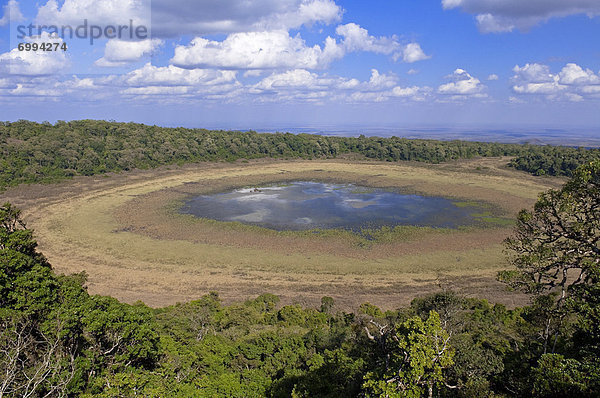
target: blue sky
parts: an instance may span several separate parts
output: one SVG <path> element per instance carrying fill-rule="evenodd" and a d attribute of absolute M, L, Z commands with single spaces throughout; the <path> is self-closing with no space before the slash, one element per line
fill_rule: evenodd
<path fill-rule="evenodd" d="M 89 118 L 201 127 L 281 129 L 309 126 L 391 126 L 401 128 L 437 127 L 526 128 L 546 127 L 597 129 L 600 125 L 600 2 L 596 0 L 393 0 L 353 1 L 317 0 L 109 0 L 3 0 L 0 23 L 0 120 L 67 120 Z M 18 26 L 79 26 L 85 21 L 102 29 L 129 23 L 152 30 L 147 37 L 98 38 L 92 46 L 88 39 L 53 37 L 51 28 L 45 28 L 41 36 L 18 38 Z M 18 43 L 67 42 L 68 51 L 18 51 Z"/>

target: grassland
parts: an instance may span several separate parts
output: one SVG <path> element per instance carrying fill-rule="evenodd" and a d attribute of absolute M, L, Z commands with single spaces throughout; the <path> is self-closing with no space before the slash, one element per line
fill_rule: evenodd
<path fill-rule="evenodd" d="M 563 181 L 557 178 L 537 177 L 505 168 L 508 159 L 489 158 L 438 165 L 347 160 L 315 161 L 253 161 L 246 163 L 210 163 L 109 175 L 102 177 L 81 177 L 60 184 L 21 186 L 8 191 L 2 196 L 23 209 L 30 227 L 34 228 L 41 248 L 58 272 L 68 273 L 86 271 L 89 276 L 88 286 L 91 293 L 107 294 L 128 302 L 141 300 L 150 305 L 160 306 L 196 298 L 210 291 L 216 291 L 227 301 L 236 301 L 267 292 L 281 295 L 283 302 L 314 304 L 324 295 L 332 296 L 342 308 L 352 309 L 362 302 L 369 301 L 384 308 L 393 308 L 406 303 L 416 296 L 442 288 L 448 288 L 511 305 L 519 304 L 523 297 L 506 293 L 503 286 L 494 281 L 495 272 L 506 267 L 501 240 L 510 234 L 510 220 L 521 208 L 530 207 L 541 191 L 560 186 Z M 406 192 L 448 197 L 465 206 L 473 202 L 487 204 L 490 210 L 480 215 L 487 227 L 446 230 L 407 228 L 374 233 L 376 240 L 370 241 L 347 232 L 299 233 L 278 232 L 231 223 L 220 223 L 177 214 L 177 205 L 190 194 L 212 192 L 229 188 L 295 180 L 312 180 L 354 183 L 361 186 L 392 188 Z"/>

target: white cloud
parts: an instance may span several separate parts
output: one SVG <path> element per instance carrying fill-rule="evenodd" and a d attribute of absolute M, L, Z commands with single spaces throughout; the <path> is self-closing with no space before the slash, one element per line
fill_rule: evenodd
<path fill-rule="evenodd" d="M 545 97 L 546 99 L 555 100 L 565 99 L 569 101 L 579 102 L 591 98 L 600 98 L 600 74 L 595 73 L 589 69 L 585 69 L 578 65 L 573 63 L 568 63 L 557 73 L 552 73 L 547 65 L 532 63 L 521 67 L 517 65 L 513 69 L 514 75 L 512 79 L 512 89 L 515 94 L 524 94 Z"/>
<path fill-rule="evenodd" d="M 344 52 L 334 39 L 328 37 L 323 47 L 316 45 L 309 48 L 299 34 L 292 38 L 286 30 L 273 31 L 237 33 L 230 35 L 222 42 L 213 41 L 198 37 L 192 40 L 188 46 L 176 46 L 174 56 L 171 60 L 172 64 L 185 68 L 253 69 L 303 68 L 312 69 L 324 68 L 329 65 L 332 61 L 343 57 Z"/>
<path fill-rule="evenodd" d="M 490 74 L 489 76 L 488 74 L 487 80 L 490 81 L 495 81 L 499 80 L 499 76 L 496 74 Z"/>
<path fill-rule="evenodd" d="M 319 23 L 328 24 L 340 21 L 343 11 L 333 0 L 222 0 L 216 1 L 194 0 L 66 0 L 60 7 L 56 0 L 48 0 L 39 10 L 37 20 L 42 23 L 65 24 L 81 24 L 85 18 L 91 23 L 102 26 L 126 23 L 131 19 L 136 23 L 151 26 L 154 37 L 173 37 L 183 35 L 201 35 L 217 33 L 232 33 L 271 30 L 288 30 Z"/>
<path fill-rule="evenodd" d="M 514 30 L 516 21 L 513 21 L 513 19 L 500 16 L 495 16 L 489 13 L 476 15 L 476 19 L 479 30 L 483 33 L 505 33 L 510 32 Z"/>
<path fill-rule="evenodd" d="M 7 4 L 3 8 L 3 15 L 0 19 L 0 26 L 5 26 L 12 22 L 16 22 L 24 20 L 24 17 L 20 10 L 17 0 L 9 0 Z"/>
<path fill-rule="evenodd" d="M 413 63 L 418 61 L 425 60 L 431 58 L 431 57 L 425 54 L 418 43 L 410 43 L 404 47 L 402 56 L 404 62 L 409 63 Z"/>
<path fill-rule="evenodd" d="M 413 87 L 404 87 L 398 86 L 398 79 L 395 75 L 382 73 L 375 69 L 371 70 L 371 75 L 368 81 L 323 75 L 301 69 L 297 69 L 280 73 L 274 73 L 252 86 L 248 92 L 263 101 L 296 101 L 323 102 L 327 100 L 338 102 L 380 102 L 398 98 L 408 100 L 423 100 L 428 93 L 429 88 Z"/>
<path fill-rule="evenodd" d="M 274 73 L 252 86 L 247 88 L 247 92 L 255 101 L 264 102 L 286 102 L 290 103 L 297 102 L 324 102 L 340 96 L 340 91 L 348 90 L 352 84 L 342 88 L 348 81 L 342 78 L 321 75 L 301 69 L 297 69 L 279 73 Z M 352 83 L 361 84 L 357 81 Z"/>
<path fill-rule="evenodd" d="M 584 97 L 580 95 L 571 93 L 566 93 L 565 95 L 568 100 L 572 102 L 580 102 L 584 101 Z"/>
<path fill-rule="evenodd" d="M 59 88 L 44 88 L 40 86 L 35 85 L 31 85 L 17 84 L 17 88 L 10 91 L 10 94 L 14 96 L 22 96 L 45 97 L 58 97 L 64 95 Z"/>
<path fill-rule="evenodd" d="M 262 75 L 264 71 L 265 70 L 248 70 L 244 72 L 243 76 L 246 77 L 257 77 Z"/>
<path fill-rule="evenodd" d="M 17 82 L 13 81 L 12 79 L 6 78 L 0 78 L 0 89 L 13 89 L 17 87 Z"/>
<path fill-rule="evenodd" d="M 256 31 L 297 29 L 302 26 L 308 26 L 319 23 L 330 24 L 341 20 L 343 9 L 332 0 L 230 0 L 208 1 L 178 0 L 153 0 L 152 5 L 153 31 L 155 35 L 175 36 L 183 34 L 202 35 L 214 33 L 234 33 Z"/>
<path fill-rule="evenodd" d="M 344 25 L 339 25 L 336 29 L 336 34 L 343 37 L 343 45 L 348 52 L 365 51 L 384 54 L 391 54 L 399 50 L 400 45 L 395 36 L 389 37 L 382 37 L 378 38 L 370 35 L 367 30 L 354 23 L 349 23 Z"/>
<path fill-rule="evenodd" d="M 400 97 L 413 97 L 418 95 L 422 90 L 421 88 L 416 86 L 403 88 L 398 86 L 392 90 L 392 94 L 395 96 Z"/>
<path fill-rule="evenodd" d="M 56 25 L 70 25 L 74 27 L 83 24 L 86 19 L 89 25 L 96 25 L 101 26 L 129 24 L 130 19 L 133 20 L 133 24 L 137 26 L 141 25 L 150 26 L 151 4 L 151 0 L 66 0 L 59 6 L 57 0 L 48 0 L 45 4 L 39 7 L 36 19 L 38 23 Z"/>
<path fill-rule="evenodd" d="M 312 25 L 316 23 L 320 23 L 329 24 L 341 20 L 342 10 L 334 1 L 328 0 L 305 0 L 300 2 L 289 2 L 291 7 L 288 12 L 279 13 L 273 16 L 270 15 L 263 18 L 261 22 L 257 23 L 254 27 L 260 29 L 291 29 L 298 28 L 303 25 Z M 287 3 L 283 0 L 282 4 Z"/>
<path fill-rule="evenodd" d="M 397 83 L 398 78 L 394 75 L 386 74 L 380 74 L 377 69 L 371 69 L 371 76 L 369 80 L 369 87 L 374 88 L 389 88 L 394 87 Z"/>
<path fill-rule="evenodd" d="M 63 76 L 25 76 L 12 75 L 8 79 L 2 79 L 10 83 L 6 86 L 13 86 L 6 88 L 11 88 L 6 94 L 10 96 L 28 97 L 32 97 L 38 100 L 57 100 L 61 97 L 67 97 L 71 100 L 89 100 L 93 98 L 97 98 L 102 87 L 95 85 L 94 79 L 88 78 L 80 78 L 73 76 L 65 80 Z M 90 95 L 93 91 L 94 95 Z"/>
<path fill-rule="evenodd" d="M 513 86 L 512 89 L 515 93 L 520 94 L 533 94 L 550 95 L 554 95 L 558 94 L 566 88 L 557 83 L 559 82 L 547 82 L 545 83 L 527 83 L 519 85 L 518 84 Z"/>
<path fill-rule="evenodd" d="M 578 65 L 573 63 L 569 63 L 563 68 L 559 74 L 561 84 L 585 86 L 586 85 L 600 85 L 600 77 L 593 72 L 592 70 L 588 69 L 584 69 Z"/>
<path fill-rule="evenodd" d="M 143 96 L 154 95 L 178 95 L 187 94 L 191 92 L 190 88 L 185 86 L 150 86 L 146 87 L 134 87 L 123 89 L 120 93 L 127 95 Z"/>
<path fill-rule="evenodd" d="M 123 81 L 126 85 L 139 87 L 150 86 L 189 86 L 212 85 L 227 83 L 231 83 L 236 81 L 236 71 L 223 71 L 207 69 L 200 69 L 192 70 L 179 68 L 172 65 L 165 67 L 160 67 L 154 66 L 149 63 L 140 68 L 135 70 L 127 74 L 123 77 Z"/>
<path fill-rule="evenodd" d="M 419 73 L 419 70 L 415 69 L 411 69 L 407 71 L 407 74 L 410 75 L 415 75 Z"/>
<path fill-rule="evenodd" d="M 46 101 L 50 100 L 55 101 L 68 99 L 70 101 L 96 101 L 101 99 L 106 96 L 104 88 L 96 84 L 96 79 L 88 78 L 79 78 L 76 76 L 69 77 L 65 75 L 11 75 L 6 78 L 0 80 L 0 98 L 23 97 L 31 97 L 30 100 Z"/>
<path fill-rule="evenodd" d="M 53 51 L 20 51 L 16 48 L 8 52 L 0 55 L 0 71 L 7 74 L 25 75 L 34 76 L 49 75 L 66 72 L 70 65 L 66 52 L 61 50 Z M 38 45 L 44 43 L 56 43 L 63 44 L 63 39 L 52 36 L 46 32 L 42 32 L 41 36 L 25 37 L 26 43 L 37 43 Z"/>
<path fill-rule="evenodd" d="M 254 84 L 253 91 L 255 93 L 259 93 L 263 91 L 272 91 L 281 89 L 300 88 L 309 90 L 322 89 L 328 89 L 335 82 L 331 79 L 321 78 L 316 74 L 303 69 L 297 69 L 279 73 L 275 73 L 265 78 L 255 85 Z"/>
<path fill-rule="evenodd" d="M 418 43 L 410 43 L 406 45 L 401 45 L 396 36 L 386 37 L 377 37 L 369 35 L 367 30 L 354 23 L 347 24 L 336 27 L 336 34 L 343 37 L 342 44 L 347 52 L 364 51 L 383 54 L 392 54 L 395 60 L 400 58 L 407 63 L 411 63 L 431 58 L 423 52 L 423 50 Z"/>
<path fill-rule="evenodd" d="M 254 84 L 243 84 L 237 80 L 237 72 L 232 70 L 196 69 L 183 69 L 172 65 L 164 67 L 154 66 L 149 63 L 125 75 L 113 75 L 79 78 L 73 75 L 70 79 L 63 76 L 10 76 L 0 80 L 0 97 L 29 96 L 40 99 L 47 98 L 54 100 L 89 102 L 112 100 L 140 100 L 174 104 L 193 101 L 214 101 L 244 103 L 252 102 L 305 103 L 363 103 L 393 101 L 405 102 L 435 99 L 432 88 L 415 86 L 403 86 L 399 84 L 399 79 L 394 73 L 382 73 L 373 68 L 368 79 L 362 80 L 313 72 L 303 69 L 295 69 L 282 72 L 274 72 Z"/>
<path fill-rule="evenodd" d="M 217 98 L 224 99 L 234 96 L 241 88 L 241 84 L 237 80 L 235 71 L 223 71 L 211 69 L 198 69 L 194 70 L 178 68 L 172 65 L 165 67 L 157 67 L 149 63 L 125 75 L 109 79 L 107 83 L 120 89 L 119 93 L 126 96 L 140 96 L 146 99 L 154 97 L 169 96 L 171 101 L 177 101 L 177 98 L 198 99 L 212 99 Z"/>
<path fill-rule="evenodd" d="M 484 93 L 486 86 L 482 84 L 478 78 L 472 76 L 466 71 L 459 68 L 454 71 L 452 75 L 446 77 L 454 81 L 438 86 L 438 94 L 455 96 L 456 98 L 473 96 L 476 97 L 486 97 Z"/>
<path fill-rule="evenodd" d="M 553 82 L 555 79 L 554 75 L 551 74 L 548 66 L 535 63 L 531 64 L 527 64 L 523 67 L 519 67 L 518 65 L 513 68 L 513 72 L 514 72 L 519 81 L 525 82 L 542 83 Z"/>
<path fill-rule="evenodd" d="M 533 63 L 521 67 L 517 65 L 513 69 L 514 74 L 513 79 L 514 84 L 512 87 L 513 92 L 517 94 L 530 94 L 555 95 L 566 89 L 559 84 L 559 76 L 551 74 L 549 66 Z"/>
<path fill-rule="evenodd" d="M 553 18 L 579 14 L 585 14 L 592 16 L 600 14 L 600 2 L 595 0 L 471 0 L 442 0 L 442 5 L 444 9 L 460 8 L 469 13 L 476 15 L 477 25 L 482 33 L 494 33 L 509 32 L 515 29 L 526 30 L 538 24 Z"/>
<path fill-rule="evenodd" d="M 159 39 L 148 39 L 140 41 L 123 41 L 125 40 L 112 39 L 107 42 L 105 49 L 104 56 L 96 61 L 95 65 L 102 67 L 109 67 L 124 66 L 130 63 L 140 61 L 143 57 L 151 54 L 165 43 Z"/>
<path fill-rule="evenodd" d="M 192 40 L 189 45 L 176 47 L 171 63 L 182 68 L 208 68 L 257 70 L 266 69 L 322 69 L 327 67 L 335 60 L 343 58 L 347 53 L 361 51 L 392 55 L 394 59 L 401 58 L 406 62 L 410 63 L 429 58 L 422 50 L 418 43 L 411 43 L 405 46 L 401 45 L 395 36 L 389 37 L 376 37 L 369 35 L 367 30 L 353 23 L 336 27 L 336 34 L 342 37 L 340 42 L 328 36 L 323 46 L 308 46 L 299 34 L 292 37 L 287 30 L 236 33 L 229 35 L 224 41 L 214 41 L 199 37 Z"/>

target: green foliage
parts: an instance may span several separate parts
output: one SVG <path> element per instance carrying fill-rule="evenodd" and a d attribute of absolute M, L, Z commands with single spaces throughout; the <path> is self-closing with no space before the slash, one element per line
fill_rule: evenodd
<path fill-rule="evenodd" d="M 580 165 L 600 156 L 598 150 L 594 150 L 526 145 L 456 141 L 412 140 L 394 137 L 389 138 L 369 137 L 329 137 L 305 134 L 296 135 L 287 133 L 259 134 L 255 132 L 215 131 L 201 129 L 167 128 L 131 123 L 122 123 L 88 120 L 39 124 L 23 120 L 0 123 L 0 189 L 22 183 L 50 182 L 78 175 L 91 175 L 135 169 L 146 169 L 168 164 L 179 164 L 203 161 L 232 161 L 240 159 L 273 158 L 297 159 L 334 158 L 344 154 L 355 153 L 371 159 L 386 161 L 410 161 L 438 163 L 459 159 L 494 156 L 517 156 L 510 165 L 535 174 L 568 175 Z"/>
<path fill-rule="evenodd" d="M 375 318 L 382 318 L 385 316 L 384 315 L 380 308 L 367 302 L 368 303 L 363 303 L 359 308 L 359 312 L 372 317 Z"/>
<path fill-rule="evenodd" d="M 321 304 L 320 311 L 327 314 L 330 314 L 334 306 L 334 299 L 328 296 L 325 296 L 321 298 Z"/>
<path fill-rule="evenodd" d="M 530 363 L 537 359 L 536 367 L 532 373 L 535 396 L 551 397 L 558 396 L 585 396 L 599 387 L 597 359 L 600 352 L 600 330 L 598 326 L 600 311 L 599 287 L 600 277 L 600 160 L 594 160 L 587 163 L 575 170 L 572 177 L 561 190 L 552 190 L 541 195 L 532 211 L 524 210 L 520 213 L 514 235 L 505 241 L 512 255 L 511 260 L 516 269 L 500 273 L 499 278 L 513 287 L 519 288 L 532 295 L 533 305 L 522 313 L 529 330 L 523 330 L 526 341 L 533 342 L 539 337 L 542 342 L 542 348 L 530 343 L 529 358 L 520 355 L 521 363 L 525 360 Z M 520 381 L 520 390 L 525 392 L 527 382 Z"/>
<path fill-rule="evenodd" d="M 533 150 L 524 152 L 511 161 L 510 165 L 516 169 L 526 171 L 539 176 L 545 175 L 562 176 L 572 176 L 576 169 L 585 164 L 600 158 L 600 149 L 591 149 L 566 147 L 544 146 L 540 146 Z"/>
<path fill-rule="evenodd" d="M 571 397 L 576 398 L 590 396 L 585 375 L 580 370 L 580 364 L 575 359 L 567 359 L 558 354 L 545 354 L 539 360 L 536 368 L 532 370 L 533 386 L 533 395 L 537 397 L 552 398 L 567 398 Z"/>
<path fill-rule="evenodd" d="M 593 161 L 576 170 L 572 179 L 560 190 L 552 190 L 541 194 L 532 211 L 523 210 L 519 215 L 514 235 L 506 240 L 506 245 L 512 255 L 511 260 L 517 270 L 499 273 L 499 278 L 513 287 L 521 289 L 533 295 L 537 308 L 544 309 L 541 330 L 544 341 L 544 353 L 549 349 L 550 339 L 553 338 L 552 353 L 554 351 L 567 317 L 573 307 L 568 307 L 569 302 L 577 304 L 583 312 L 592 298 L 585 294 L 598 282 L 597 276 L 600 272 L 600 161 Z"/>
<path fill-rule="evenodd" d="M 365 382 L 363 386 L 368 397 L 395 397 L 418 398 L 423 396 L 427 390 L 432 397 L 434 387 L 440 388 L 445 381 L 444 369 L 449 368 L 453 363 L 454 351 L 449 347 L 450 336 L 441 326 L 439 314 L 432 310 L 425 322 L 419 317 L 414 317 L 396 326 L 394 331 L 389 337 L 389 354 L 384 368 L 374 372 L 368 372 L 365 376 Z"/>
<path fill-rule="evenodd" d="M 0 208 L 0 375 L 0 397 L 80 396 L 85 397 L 352 397 L 367 396 L 390 397 L 595 397 L 600 387 L 600 274 L 598 257 L 593 253 L 577 252 L 586 273 L 581 282 L 569 287 L 560 317 L 556 317 L 558 292 L 541 289 L 529 307 L 512 309 L 445 291 L 413 300 L 409 308 L 385 312 L 370 303 L 363 304 L 357 313 L 333 312 L 334 300 L 324 296 L 319 309 L 281 304 L 279 298 L 268 293 L 242 303 L 223 305 L 216 292 L 194 301 L 153 310 L 140 303 L 128 305 L 109 297 L 90 296 L 85 288 L 86 274 L 56 276 L 45 258 L 38 251 L 32 232 L 25 227 L 18 210 L 7 203 Z M 592 164 L 579 170 L 560 195 L 571 215 L 562 221 L 573 243 L 582 236 L 596 237 L 597 164 Z M 560 338 L 551 339 L 554 354 L 545 354 L 545 340 L 558 334 Z M 578 243 L 577 248 L 591 250 L 594 241 Z M 524 218 L 523 225 L 540 217 L 534 212 Z M 521 278 L 525 268 L 519 268 L 513 274 Z"/>

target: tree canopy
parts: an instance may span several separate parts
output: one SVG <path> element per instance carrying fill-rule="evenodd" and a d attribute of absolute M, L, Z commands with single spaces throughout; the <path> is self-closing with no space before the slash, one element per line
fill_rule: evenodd
<path fill-rule="evenodd" d="M 36 123 L 23 120 L 15 122 L 0 122 L 0 189 L 21 183 L 50 182 L 78 175 L 92 175 L 134 169 L 146 169 L 163 165 L 207 161 L 234 161 L 240 159 L 273 158 L 303 159 L 333 158 L 346 154 L 355 154 L 382 161 L 412 161 L 434 163 L 477 157 L 502 156 L 515 157 L 510 163 L 513 167 L 539 175 L 569 175 L 581 164 L 600 157 L 600 150 L 591 149 L 461 141 L 442 141 L 415 139 L 368 137 L 333 137 L 307 134 L 265 133 L 160 127 L 133 123 L 122 123 L 90 120 L 50 123 Z"/>
<path fill-rule="evenodd" d="M 597 397 L 600 386 L 600 161 L 591 161 L 578 168 L 564 188 L 543 193 L 533 209 L 520 212 L 514 234 L 505 241 L 514 269 L 500 274 L 502 280 L 531 294 L 531 305 L 513 309 L 446 291 L 414 299 L 409 307 L 386 311 L 366 302 L 355 312 L 341 312 L 331 297 L 324 297 L 319 308 L 308 308 L 295 304 L 282 305 L 278 297 L 267 293 L 245 302 L 225 305 L 215 293 L 169 307 L 152 309 L 142 303 L 124 304 L 113 298 L 87 294 L 85 274 L 57 275 L 38 248 L 33 233 L 23 221 L 19 210 L 7 202 L 0 209 L 0 397 L 221 397 L 372 397 Z M 120 133 L 106 129 L 102 136 L 95 127 L 85 130 L 89 137 L 99 134 L 102 141 Z M 23 122 L 15 126 L 23 129 L 20 136 L 41 137 Z M 351 142 L 368 149 L 378 141 L 361 137 Z M 208 133 L 201 135 L 206 145 L 227 135 Z M 94 163 L 93 144 L 83 157 Z M 74 126 L 64 123 L 46 128 L 68 129 Z M 262 137 L 253 133 L 231 133 L 235 136 Z M 269 139 L 287 141 L 286 135 L 273 135 Z M 153 142 L 155 135 L 144 136 L 144 126 L 139 135 Z M 319 147 L 334 143 L 324 138 Z M 152 153 L 141 156 L 147 162 Z"/>
<path fill-rule="evenodd" d="M 498 277 L 513 287 L 521 289 L 531 294 L 534 305 L 531 313 L 537 313 L 539 335 L 543 343 L 543 355 L 539 360 L 535 375 L 537 391 L 544 391 L 547 396 L 587 395 L 600 389 L 600 306 L 600 161 L 592 161 L 578 168 L 569 182 L 560 190 L 551 190 L 540 195 L 533 211 L 523 210 L 519 215 L 514 235 L 505 241 L 516 270 L 502 272 Z M 557 368 L 566 368 L 563 379 L 551 376 L 558 372 Z"/>

